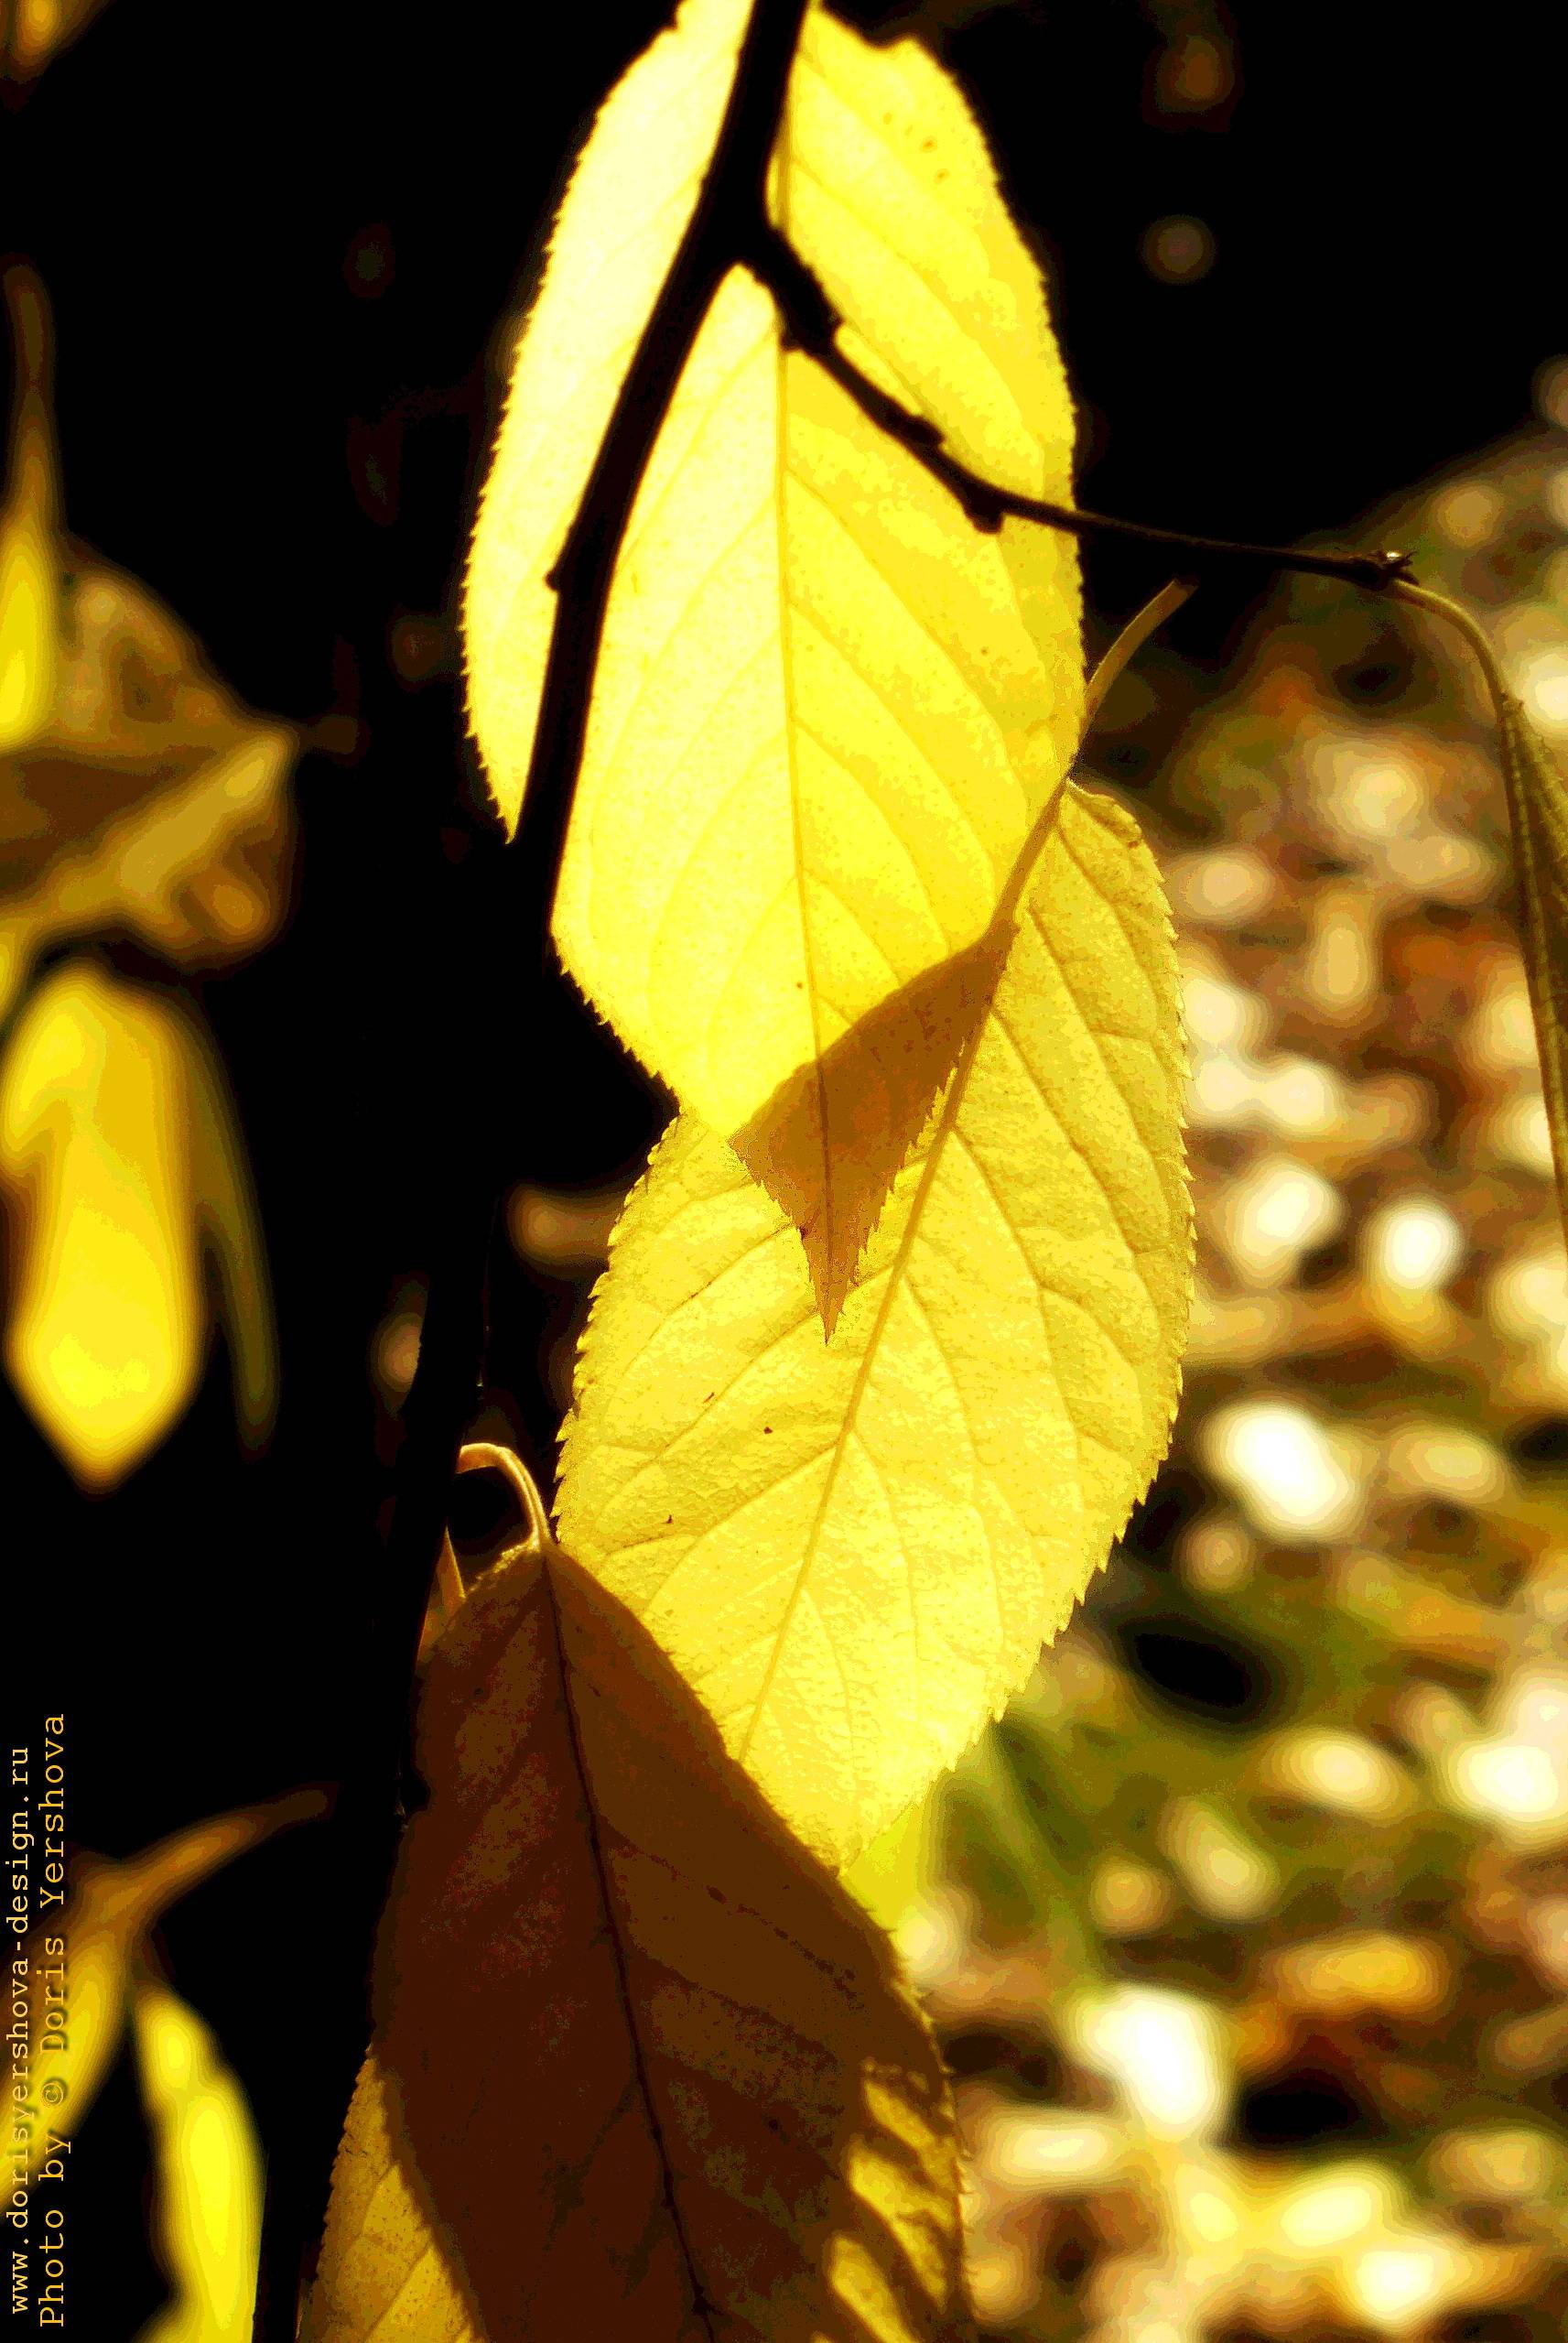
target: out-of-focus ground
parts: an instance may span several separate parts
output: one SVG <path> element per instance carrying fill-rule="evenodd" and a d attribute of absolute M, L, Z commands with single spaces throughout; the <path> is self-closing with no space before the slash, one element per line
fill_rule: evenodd
<path fill-rule="evenodd" d="M 1568 2325 L 1568 1288 L 1525 982 L 1511 917 L 1507 824 L 1478 678 L 1457 643 L 1369 600 L 1303 582 L 1268 610 L 1231 689 L 1217 699 L 1157 653 L 1118 689 L 1089 760 L 1107 781 L 1132 774 L 1173 895 L 1186 990 L 1199 1276 L 1184 1401 L 1169 1464 L 1078 1618 L 939 1806 L 940 1860 L 901 1934 L 946 2046 L 973 2160 L 974 2288 L 986 2331 L 1045 2343 L 1199 2343 L 1199 2338 L 1406 2337 L 1412 2343 L 1543 2343 Z M 1568 754 L 1568 368 L 1541 379 L 1542 421 L 1370 519 L 1362 539 L 1412 547 L 1422 576 L 1481 613 L 1538 728 Z"/>

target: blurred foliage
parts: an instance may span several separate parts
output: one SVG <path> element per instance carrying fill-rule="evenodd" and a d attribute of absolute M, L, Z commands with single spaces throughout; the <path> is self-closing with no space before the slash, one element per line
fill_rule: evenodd
<path fill-rule="evenodd" d="M 34 79 L 60 49 L 74 40 L 104 4 L 106 0 L 0 0 L 0 81 L 25 82 Z"/>
<path fill-rule="evenodd" d="M 161 1439 L 194 1396 L 203 1362 L 202 1257 L 213 1263 L 223 1296 L 240 1427 L 249 1446 L 265 1435 L 273 1405 L 272 1329 L 254 1222 L 243 1180 L 241 1144 L 217 1058 L 184 1005 L 113 978 L 90 960 L 54 969 L 27 1001 L 0 1064 L 0 1181 L 16 1207 L 16 1265 L 9 1296 L 5 1362 L 16 1391 L 84 1487 L 108 1485 Z"/>
<path fill-rule="evenodd" d="M 309 1788 L 266 1803 L 203 1819 L 124 1860 L 114 1861 L 80 1850 L 72 1862 L 70 1890 L 61 1912 L 40 1918 L 16 1949 L 34 1983 L 15 2000 L 9 2064 L 37 2107 L 49 2110 L 46 2121 L 28 2125 L 13 2179 L 30 2186 L 40 2178 L 59 2142 L 74 2136 L 111 2069 L 137 1993 L 150 1972 L 149 1934 L 171 1908 L 234 1859 L 278 1832 L 324 1817 L 330 1804 L 325 1792 Z"/>
<path fill-rule="evenodd" d="M 973 2273 L 986 2331 L 1046 2343 L 1184 2343 L 1259 2336 L 1534 2343 L 1568 2325 L 1568 1276 L 1509 884 L 1507 819 L 1479 677 L 1419 617 L 1304 580 L 1271 600 L 1222 692 L 1167 650 L 1123 681 L 1091 753 L 1104 778 L 1136 776 L 1174 902 L 1187 987 L 1200 1287 L 1173 1454 L 1077 1621 L 925 1817 L 920 1861 L 892 1852 L 884 1892 L 953 2063 L 973 2160 Z M 1363 541 L 1412 546 L 1422 578 L 1475 609 L 1547 740 L 1568 737 L 1568 374 L 1545 377 L 1544 422 L 1368 520 Z"/>
<path fill-rule="evenodd" d="M 250 2343 L 254 2314 L 262 2214 L 263 2159 L 244 2094 L 200 2019 L 159 1980 L 150 1976 L 138 1984 L 133 2007 L 143 2092 L 155 2147 L 158 2251 L 172 2288 L 172 2299 L 143 2329 L 138 2343 Z"/>
<path fill-rule="evenodd" d="M 214 1308 L 226 1320 L 242 1437 L 254 1446 L 271 1424 L 274 1375 L 270 1304 L 248 1172 L 222 1069 L 185 979 L 243 958 L 276 932 L 285 906 L 293 733 L 249 715 L 206 668 L 193 642 L 145 590 L 64 536 L 50 407 L 48 310 L 38 280 L 17 266 L 5 278 L 18 370 L 8 486 L 0 519 L 0 1194 L 10 1220 L 5 1357 L 17 1394 L 85 1487 L 107 1487 L 142 1459 L 186 1409 L 200 1382 Z M 133 960 L 134 982 L 75 950 L 87 944 Z"/>

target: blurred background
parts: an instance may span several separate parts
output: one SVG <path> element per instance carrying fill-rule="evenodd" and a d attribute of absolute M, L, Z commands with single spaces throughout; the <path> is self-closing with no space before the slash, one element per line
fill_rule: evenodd
<path fill-rule="evenodd" d="M 989 2333 L 1111 2343 L 1371 2336 L 1541 2343 L 1568 2326 L 1568 1285 L 1524 974 L 1509 920 L 1507 829 L 1476 676 L 1422 630 L 1390 629 L 1368 602 L 1304 585 L 1274 597 L 1217 695 L 1179 655 L 1155 649 L 1110 700 L 1088 764 L 1104 780 L 1131 767 L 1176 913 L 1192 1067 L 1189 1143 L 1198 1206 L 1197 1296 L 1173 1454 L 1079 1614 L 1020 1698 L 870 1879 L 938 2020 L 973 2153 L 975 2290 Z M 1542 734 L 1568 743 L 1568 365 L 1539 374 L 1541 417 L 1369 517 L 1364 541 L 1411 546 L 1422 575 L 1482 613 Z"/>
<path fill-rule="evenodd" d="M 471 933 L 477 888 L 504 933 L 505 898 L 462 740 L 454 602 L 467 526 L 542 231 L 592 106 L 667 11 L 620 6 L 540 18 L 459 6 L 428 22 L 344 4 L 293 27 L 164 0 L 4 0 L 0 28 L 12 309 L 7 586 L 55 542 L 70 644 L 40 707 L 5 695 L 30 655 L 0 635 L 0 1146 L 9 1308 L 0 1431 L 20 1580 L 14 1740 L 68 1712 L 74 1840 L 121 1856 L 201 1816 L 343 1773 L 363 1726 L 365 1632 L 431 1253 L 461 1177 L 450 1140 L 475 1081 L 502 1093 L 510 1188 L 492 1264 L 492 1342 L 479 1435 L 511 1437 L 546 1483 L 576 1329 L 620 1196 L 667 1112 L 561 983 L 523 1028 Z M 1109 703 L 1087 769 L 1141 810 L 1168 873 L 1187 981 L 1201 1278 L 1184 1412 L 1171 1460 L 1070 1634 L 958 1776 L 882 1893 L 945 2037 L 975 2156 L 975 2286 L 988 2334 L 1118 2343 L 1379 2336 L 1524 2343 L 1562 2333 L 1568 2299 L 1568 1299 L 1487 719 L 1462 652 L 1368 601 L 1304 584 L 1254 603 L 1203 593 Z M 1553 155 L 1568 31 L 1517 10 L 1434 23 L 1412 5 L 1225 11 L 1205 0 L 955 0 L 896 16 L 938 38 L 990 125 L 1018 211 L 1036 225 L 1082 409 L 1085 503 L 1211 534 L 1415 545 L 1422 575 L 1481 613 L 1537 722 L 1568 752 L 1568 374 Z M 355 1938 L 328 1830 L 265 1846 L 177 1906 L 158 1933 L 163 1962 L 239 2076 L 287 2220 L 306 2218 L 335 2142 L 358 2008 Z M 84 2131 L 70 2185 L 93 2250 L 74 2274 L 82 2332 L 132 2337 L 168 2292 L 143 2203 L 151 2106 L 127 2052 Z M 124 1221 L 127 1162 L 157 1264 L 118 1337 L 157 1364 L 137 1387 L 90 1358 L 62 1387 L 40 1325 L 44 1234 L 113 1191 Z M 1138 556 L 1092 553 L 1093 648 L 1163 578 Z M 189 1101 L 187 1150 L 147 1169 L 149 1101 L 173 1083 Z M 124 1301 L 124 1264 L 89 1265 Z"/>

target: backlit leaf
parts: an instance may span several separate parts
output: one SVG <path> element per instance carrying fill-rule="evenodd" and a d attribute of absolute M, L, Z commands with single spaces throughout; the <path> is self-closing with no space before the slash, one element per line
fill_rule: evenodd
<path fill-rule="evenodd" d="M 507 405 L 479 515 L 465 586 L 464 629 L 470 715 L 490 789 L 509 835 L 516 827 L 528 769 L 555 607 L 546 579 L 564 544 L 622 384 L 697 201 L 731 84 L 750 0 L 684 0 L 675 26 L 654 41 L 610 94 L 577 164 L 555 224 L 546 272 L 517 346 Z"/>
<path fill-rule="evenodd" d="M 1179 1121 L 1184 1069 L 1168 917 L 1156 868 L 1130 815 L 1069 784 L 1044 834 L 995 1001 L 892 1195 L 834 1334 L 826 1344 L 793 1228 L 725 1144 L 688 1116 L 665 1135 L 616 1233 L 579 1356 L 576 1409 L 566 1428 L 560 1504 L 564 1535 L 692 1684 L 733 1753 L 799 1837 L 827 1860 L 847 1863 L 950 1763 L 1016 1685 L 1077 1600 L 1163 1452 L 1177 1394 L 1192 1241 Z"/>
<path fill-rule="evenodd" d="M 243 1428 L 259 1439 L 270 1420 L 274 1380 L 271 1323 L 265 1269 L 232 1116 L 217 1061 L 190 1018 L 164 999 L 82 960 L 57 968 L 23 1006 L 0 1062 L 0 1189 L 10 1191 L 16 1220 L 5 1340 L 5 1364 L 19 1395 L 84 1485 L 103 1488 L 120 1478 L 162 1438 L 193 1397 L 203 1362 L 208 1315 L 202 1280 L 203 1253 L 214 1254 L 225 1291 Z"/>
<path fill-rule="evenodd" d="M 935 1875 L 938 1851 L 937 1808 L 941 1784 L 909 1808 L 857 1856 L 842 1875 L 842 1883 L 883 1930 L 895 1937 L 903 1921 L 929 1888 Z"/>
<path fill-rule="evenodd" d="M 134 1993 L 133 2014 L 143 2093 L 155 2159 L 157 2253 L 171 2284 L 173 2299 L 142 2328 L 138 2343 L 251 2343 L 261 2228 L 262 2157 L 246 2098 L 203 2021 L 160 1980 L 143 1980 Z"/>
<path fill-rule="evenodd" d="M 735 1147 L 802 1231 L 825 1319 L 830 1326 L 887 1189 L 982 1006 L 994 976 L 982 949 L 1010 871 L 1076 743 L 1082 703 L 1077 558 L 1071 539 L 1011 520 L 989 537 L 804 353 L 785 351 L 773 298 L 745 269 L 733 270 L 702 325 L 636 498 L 612 587 L 553 923 L 565 961 L 633 1050 Z M 916 42 L 874 47 L 819 8 L 806 17 L 771 177 L 772 212 L 843 313 L 848 352 L 996 482 L 1034 494 L 1069 495 L 1073 417 L 1037 269 L 1006 212 L 982 136 L 952 81 Z M 468 620 L 477 721 L 496 791 L 510 810 L 531 738 L 548 609 L 536 537 L 505 523 L 512 500 L 542 493 L 521 475 L 524 428 L 542 442 L 568 382 L 564 356 L 547 379 L 517 382 L 476 544 Z M 649 165 L 628 136 L 603 134 L 598 167 L 640 191 Z M 524 590 L 537 619 L 534 635 L 494 616 Z M 481 703 L 505 691 L 516 713 L 500 726 Z"/>
<path fill-rule="evenodd" d="M 302 2332 L 313 2343 L 516 2343 L 568 2334 L 658 2343 L 900 2343 L 968 2334 L 959 2272 L 956 2155 L 946 2089 L 934 2045 L 877 1930 L 772 1816 L 665 1657 L 620 1604 L 552 1546 L 505 1561 L 479 1580 L 429 1658 L 421 1713 L 421 1765 L 432 1796 L 406 1834 L 379 1955 L 379 2025 L 340 2148 L 318 2285 Z"/>

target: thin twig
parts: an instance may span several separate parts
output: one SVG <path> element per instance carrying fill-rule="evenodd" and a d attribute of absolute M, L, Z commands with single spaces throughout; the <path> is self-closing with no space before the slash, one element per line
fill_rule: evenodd
<path fill-rule="evenodd" d="M 841 321 L 817 278 L 767 218 L 754 214 L 742 257 L 776 300 L 789 342 L 806 352 L 880 428 L 898 442 L 955 496 L 975 526 L 992 533 L 1011 515 L 1082 537 L 1109 537 L 1183 557 L 1185 568 L 1301 572 L 1330 578 L 1375 592 L 1409 576 L 1412 556 L 1400 551 L 1323 553 L 1208 537 L 1099 514 L 1005 489 L 978 474 L 949 453 L 939 430 L 926 418 L 913 413 L 870 378 L 843 352 L 836 339 Z"/>

